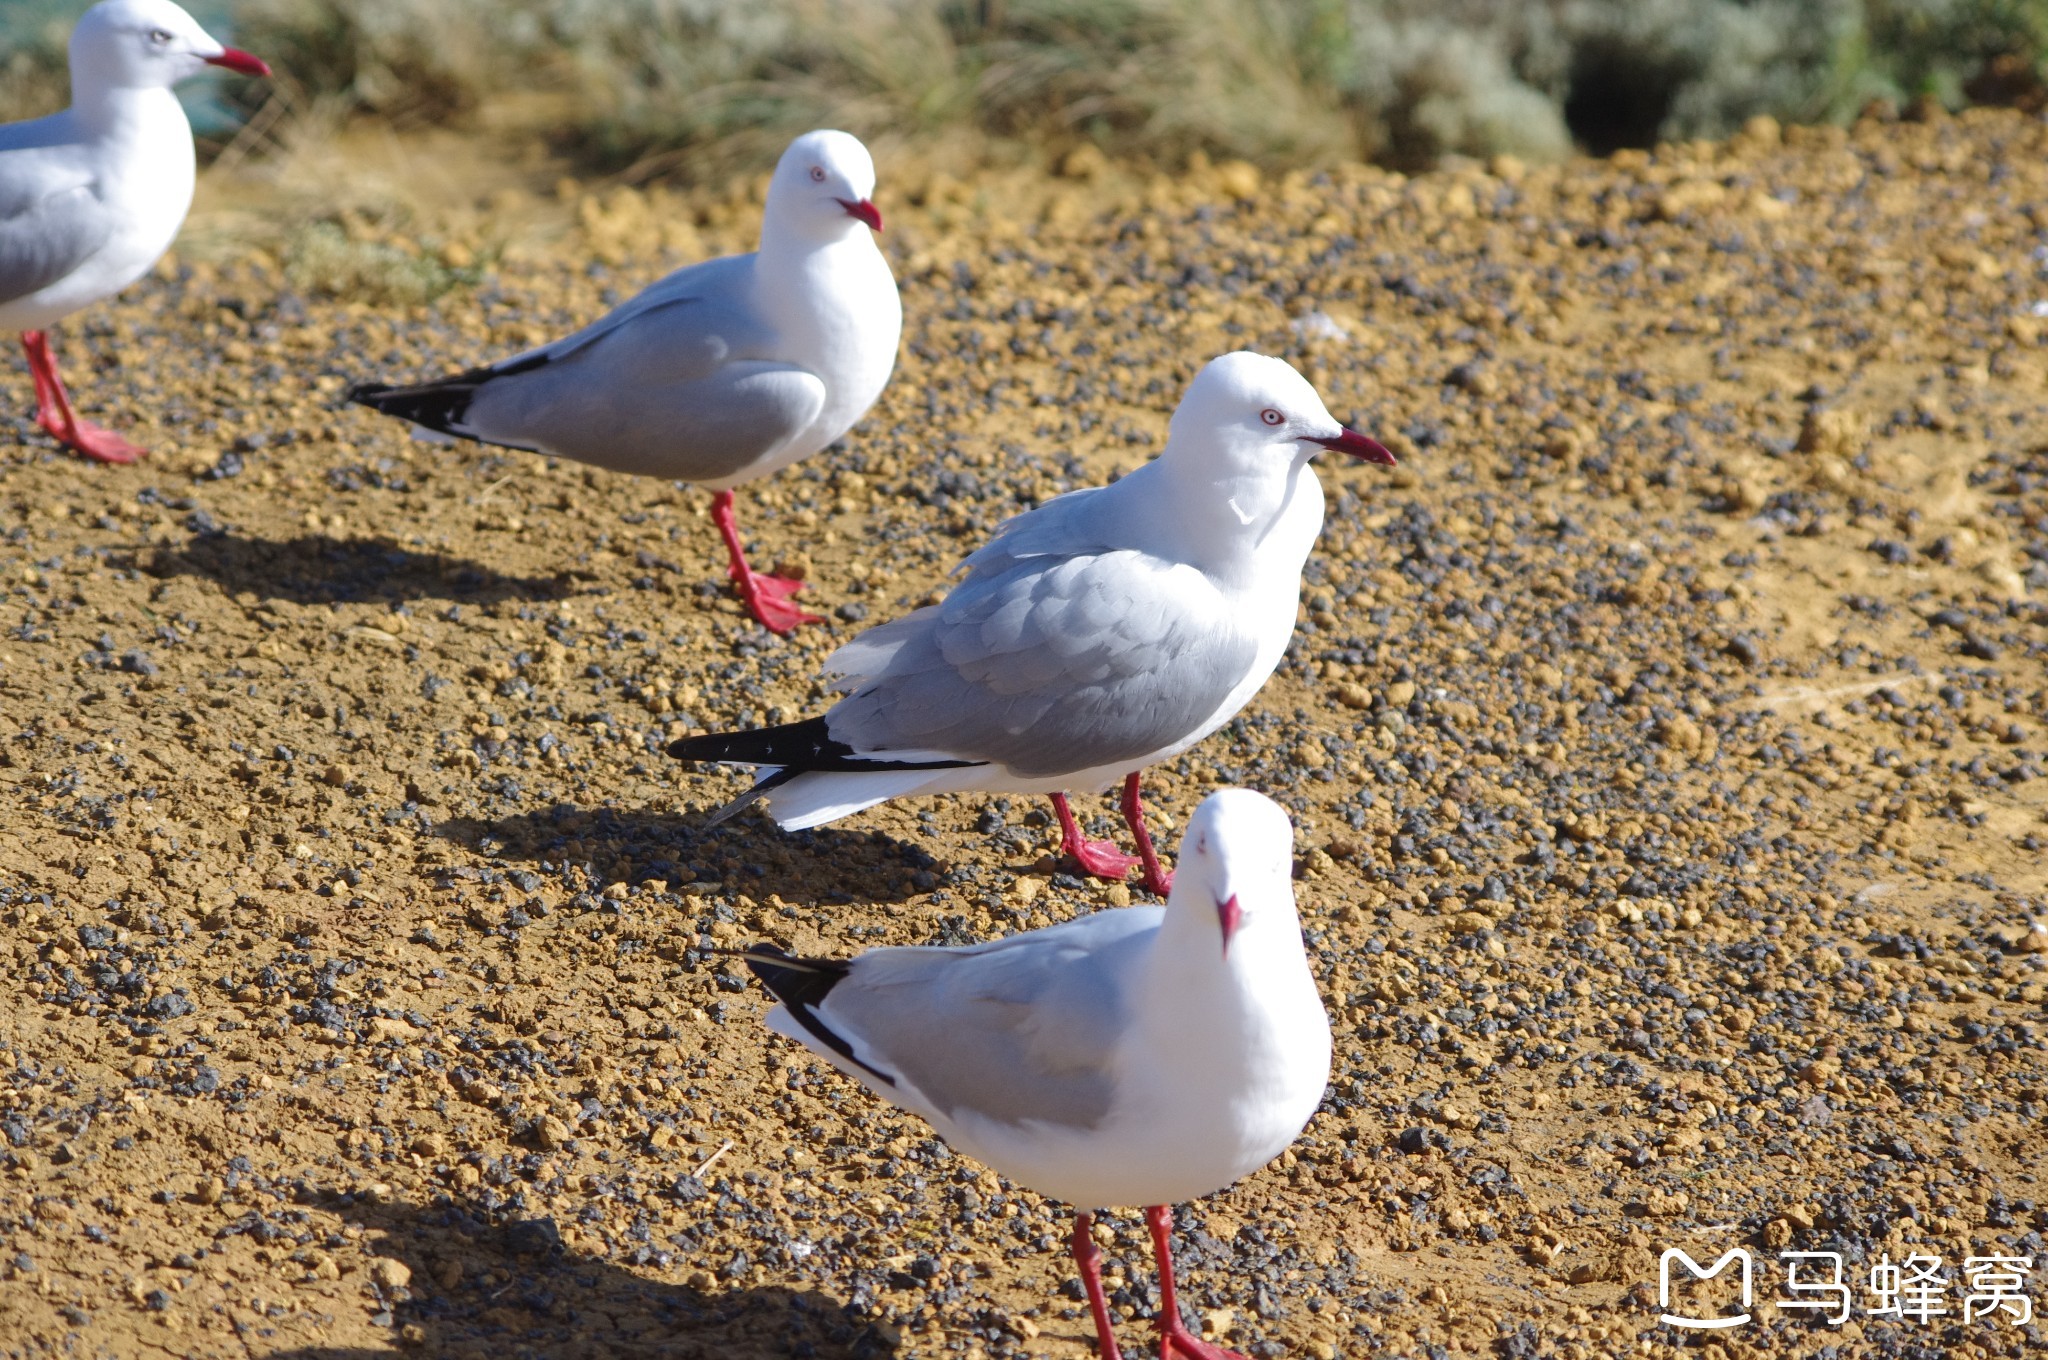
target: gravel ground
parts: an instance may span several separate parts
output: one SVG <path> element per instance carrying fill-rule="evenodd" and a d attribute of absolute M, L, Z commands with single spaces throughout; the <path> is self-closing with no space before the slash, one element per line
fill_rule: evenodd
<path fill-rule="evenodd" d="M 703 829 L 741 776 L 689 772 L 660 753 L 672 735 L 816 712 L 820 660 L 853 630 L 931 597 L 954 562 L 1007 514 L 1145 459 L 1198 364 L 1238 345 L 1295 359 L 1338 412 L 1400 452 L 1400 470 L 1323 465 L 1332 505 L 1291 655 L 1247 712 L 1147 785 L 1169 824 L 1226 781 L 1272 792 L 1298 817 L 1303 919 L 1338 1037 L 1330 1099 L 1292 1154 L 1181 1217 L 1188 1304 L 1203 1329 L 1254 1356 L 2039 1355 L 2044 1335 L 2012 1315 L 1887 1320 L 1858 1305 L 1843 1326 L 1778 1308 L 1777 1251 L 1838 1251 L 1852 1280 L 1911 1253 L 2042 1257 L 2048 886 L 2048 348 L 2048 126 L 2012 113 L 1743 137 L 1555 168 L 1264 180 L 1234 164 L 1141 183 L 1082 162 L 1065 181 L 883 182 L 908 325 L 898 379 L 845 446 L 742 495 L 761 561 L 806 574 L 830 623 L 783 641 L 752 626 L 723 584 L 704 494 L 513 454 L 429 445 L 337 399 L 350 379 L 438 373 L 576 324 L 690 251 L 748 245 L 749 185 L 718 201 L 568 192 L 576 227 L 430 304 L 322 299 L 262 255 L 175 267 L 59 335 L 85 411 L 159 450 L 132 469 L 74 462 L 32 429 L 16 360 L 0 494 L 0 944 L 15 998 L 0 1014 L 0 1354 L 87 1356 L 1083 1356 L 1091 1335 L 1063 1250 L 1064 1210 L 1004 1184 L 758 1026 L 764 999 L 706 945 L 764 938 L 807 951 L 986 937 L 1131 899 L 1056 864 L 1042 800 L 931 799 L 790 836 L 756 816 Z M 1757 1253 L 1757 1317 L 1696 1347 L 1657 1319 L 1660 1251 Z M 1156 1302 L 1140 1219 L 1119 1213 L 1102 1227 L 1116 1307 L 1134 1341 Z M 1097 835 L 1117 830 L 1109 799 L 1085 799 Z"/>

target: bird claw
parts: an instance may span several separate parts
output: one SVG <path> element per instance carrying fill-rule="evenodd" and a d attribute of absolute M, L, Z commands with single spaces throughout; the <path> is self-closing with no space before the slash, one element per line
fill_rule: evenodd
<path fill-rule="evenodd" d="M 805 582 L 768 573 L 753 573 L 751 578 L 754 588 L 763 594 L 778 600 L 788 599 L 805 587 Z"/>
<path fill-rule="evenodd" d="M 1181 1327 L 1163 1331 L 1160 1341 L 1160 1360 L 1247 1360 L 1246 1356 L 1204 1342 Z"/>
<path fill-rule="evenodd" d="M 44 430 L 60 443 L 88 459 L 108 464 L 130 464 L 145 456 L 149 450 L 132 443 L 113 431 L 84 421 L 79 421 L 67 428 L 60 421 L 38 421 Z"/>
<path fill-rule="evenodd" d="M 1148 872 L 1145 883 L 1146 889 L 1164 899 L 1170 894 L 1174 878 L 1174 872 L 1161 870 L 1156 876 Z"/>
<path fill-rule="evenodd" d="M 1091 877 L 1122 881 L 1130 870 L 1142 863 L 1138 857 L 1124 854 L 1109 841 L 1092 841 L 1083 839 L 1069 843 L 1063 847 Z"/>
<path fill-rule="evenodd" d="M 778 634 L 786 634 L 802 624 L 823 622 L 823 617 L 803 611 L 786 601 L 804 587 L 803 582 L 770 574 L 750 572 L 746 577 L 738 581 L 740 592 L 750 613 L 761 625 Z"/>

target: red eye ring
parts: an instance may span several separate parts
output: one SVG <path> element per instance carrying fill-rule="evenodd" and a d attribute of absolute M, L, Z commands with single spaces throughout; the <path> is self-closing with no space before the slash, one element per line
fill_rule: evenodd
<path fill-rule="evenodd" d="M 813 166 L 808 173 L 812 181 L 820 183 L 824 182 L 826 178 L 826 173 L 821 166 Z"/>
<path fill-rule="evenodd" d="M 1261 412 L 1261 419 L 1265 425 L 1276 427 L 1284 423 L 1285 418 L 1281 412 L 1274 408 L 1267 408 Z"/>

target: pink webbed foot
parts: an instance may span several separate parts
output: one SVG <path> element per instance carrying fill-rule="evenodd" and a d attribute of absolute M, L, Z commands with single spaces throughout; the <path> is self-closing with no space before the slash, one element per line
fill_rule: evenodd
<path fill-rule="evenodd" d="M 1111 842 L 1087 840 L 1082 834 L 1064 795 L 1056 793 L 1049 796 L 1054 805 L 1061 832 L 1060 851 L 1072 857 L 1087 874 L 1098 878 L 1120 881 L 1141 862 L 1137 857 L 1125 855 Z"/>
<path fill-rule="evenodd" d="M 751 615 L 765 627 L 779 634 L 785 634 L 804 624 L 824 622 L 822 616 L 806 612 L 789 602 L 790 597 L 803 588 L 803 582 L 771 574 L 750 572 L 736 582 Z"/>
<path fill-rule="evenodd" d="M 1159 1353 L 1162 1360 L 1249 1360 L 1245 1356 L 1200 1340 L 1183 1327 L 1176 1326 L 1162 1330 Z"/>
<path fill-rule="evenodd" d="M 1063 851 L 1072 857 L 1086 873 L 1093 877 L 1119 881 L 1125 879 L 1131 869 L 1138 866 L 1140 861 L 1137 857 L 1124 854 L 1112 842 L 1077 839 L 1062 846 Z"/>
<path fill-rule="evenodd" d="M 132 464 L 148 454 L 148 449 L 130 442 L 114 431 L 80 420 L 68 429 L 52 419 L 38 419 L 42 428 L 58 441 L 89 460 L 112 464 Z"/>
<path fill-rule="evenodd" d="M 131 464 L 147 454 L 148 450 L 132 443 L 112 431 L 77 418 L 61 378 L 47 333 L 40 331 L 22 332 L 21 340 L 34 385 L 37 404 L 36 421 L 41 428 L 60 443 L 91 460 L 115 464 Z"/>
<path fill-rule="evenodd" d="M 805 612 L 787 601 L 804 586 L 803 582 L 753 570 L 748 563 L 733 511 L 733 494 L 729 489 L 715 493 L 713 504 L 713 519 L 728 551 L 729 573 L 752 617 L 763 626 L 779 634 L 789 633 L 802 624 L 823 622 L 822 617 Z"/>

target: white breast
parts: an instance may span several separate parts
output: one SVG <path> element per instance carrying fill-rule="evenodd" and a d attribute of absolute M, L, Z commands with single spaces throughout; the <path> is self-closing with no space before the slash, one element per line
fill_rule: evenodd
<path fill-rule="evenodd" d="M 806 432 L 727 480 L 702 484 L 717 489 L 755 480 L 819 451 L 843 436 L 873 406 L 893 372 L 901 333 L 901 308 L 893 274 L 871 235 L 865 232 L 810 253 L 781 274 L 760 279 L 760 303 L 775 318 L 786 348 L 782 358 L 817 375 L 826 387 L 826 402 Z"/>
<path fill-rule="evenodd" d="M 195 182 L 195 159 L 189 124 L 174 94 L 167 90 L 125 91 L 127 106 L 103 133 L 86 136 L 66 149 L 88 173 L 113 227 L 106 243 L 65 277 L 34 293 L 0 306 L 0 328 L 15 330 L 40 329 L 126 288 L 151 269 L 173 242 L 191 205 Z"/>

